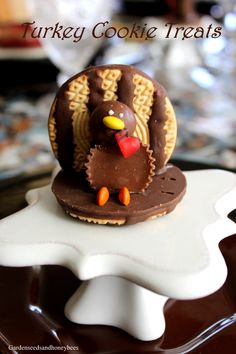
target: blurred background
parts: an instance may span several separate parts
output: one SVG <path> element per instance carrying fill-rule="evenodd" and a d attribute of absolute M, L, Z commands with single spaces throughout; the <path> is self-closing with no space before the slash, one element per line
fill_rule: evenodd
<path fill-rule="evenodd" d="M 32 180 L 36 178 L 49 176 L 55 164 L 48 138 L 47 127 L 47 120 L 52 101 L 58 88 L 67 78 L 88 66 L 110 63 L 132 64 L 138 67 L 165 86 L 174 106 L 178 122 L 178 141 L 172 160 L 187 169 L 193 166 L 223 168 L 236 171 L 236 10 L 236 0 L 115 0 L 111 1 L 99 0 L 0 0 L 0 66 L 1 70 L 0 91 L 0 188 L 8 188 L 23 180 Z M 222 34 L 219 38 L 181 39 L 165 39 L 162 35 L 150 40 L 125 38 L 95 39 L 90 35 L 85 35 L 81 41 L 75 43 L 71 40 L 64 40 L 52 38 L 32 38 L 29 32 L 24 39 L 22 23 L 35 21 L 35 26 L 52 26 L 58 22 L 64 26 L 85 27 L 90 30 L 96 23 L 108 20 L 114 27 L 131 26 L 134 22 L 142 26 L 164 28 L 164 23 L 173 22 L 180 25 L 206 28 L 210 24 L 223 27 Z"/>

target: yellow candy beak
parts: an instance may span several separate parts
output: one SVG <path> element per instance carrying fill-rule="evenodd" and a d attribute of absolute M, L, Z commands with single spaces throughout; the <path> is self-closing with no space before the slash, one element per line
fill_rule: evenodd
<path fill-rule="evenodd" d="M 125 125 L 123 121 L 120 119 L 114 116 L 107 116 L 103 118 L 103 124 L 107 127 L 114 130 L 120 130 L 124 129 Z"/>

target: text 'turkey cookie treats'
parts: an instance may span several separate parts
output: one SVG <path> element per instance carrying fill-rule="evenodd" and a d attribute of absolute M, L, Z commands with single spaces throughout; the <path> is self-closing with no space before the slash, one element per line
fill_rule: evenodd
<path fill-rule="evenodd" d="M 49 118 L 49 135 L 53 151 L 61 166 L 62 170 L 54 180 L 52 188 L 59 202 L 67 213 L 74 217 L 91 222 L 115 224 L 134 223 L 163 215 L 171 211 L 182 198 L 185 192 L 186 184 L 184 176 L 180 170 L 167 164 L 175 146 L 177 130 L 174 111 L 164 89 L 157 83 L 142 72 L 131 66 L 117 65 L 106 65 L 98 67 L 91 67 L 69 79 L 60 89 L 53 103 Z"/>

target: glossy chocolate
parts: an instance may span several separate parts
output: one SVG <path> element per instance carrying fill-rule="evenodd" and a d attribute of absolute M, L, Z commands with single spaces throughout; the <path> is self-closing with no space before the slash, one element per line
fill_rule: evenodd
<path fill-rule="evenodd" d="M 74 80 L 80 76 L 85 75 L 88 77 L 88 83 L 90 92 L 87 105 L 91 115 L 96 108 L 96 107 L 103 102 L 104 95 L 104 91 L 102 88 L 102 80 L 98 74 L 99 70 L 114 69 L 121 70 L 122 74 L 121 78 L 118 82 L 117 97 L 118 95 L 117 101 L 121 102 L 133 110 L 134 89 L 133 76 L 138 74 L 151 81 L 154 88 L 154 102 L 152 108 L 152 113 L 148 122 L 150 138 L 150 147 L 153 151 L 153 155 L 156 161 L 156 172 L 165 165 L 166 157 L 164 149 L 166 141 L 165 139 L 166 133 L 164 129 L 165 122 L 168 118 L 165 108 L 165 101 L 166 93 L 163 87 L 144 73 L 136 68 L 131 66 L 121 65 L 103 65 L 105 66 L 90 67 L 69 79 L 59 90 L 55 100 L 55 107 L 54 116 L 55 120 L 56 142 L 58 146 L 58 160 L 62 168 L 66 170 L 71 170 L 73 165 L 73 159 L 74 149 L 73 140 L 72 117 L 73 112 L 69 109 L 69 105 L 67 93 L 69 84 Z"/>
<path fill-rule="evenodd" d="M 173 210 L 185 194 L 186 186 L 185 176 L 176 166 L 168 165 L 161 173 L 153 177 L 153 181 L 145 191 L 144 193 L 136 193 L 131 195 L 131 203 L 127 206 L 123 206 L 119 204 L 117 195 L 111 195 L 110 199 L 102 208 L 96 205 L 96 194 L 86 185 L 84 176 L 73 175 L 64 171 L 59 172 L 53 182 L 52 189 L 62 207 L 67 212 L 86 217 L 98 218 L 106 220 L 111 219 L 125 219 L 125 223 L 132 224 L 146 220 L 149 218 L 159 214 L 167 213 Z"/>
<path fill-rule="evenodd" d="M 86 165 L 86 172 L 88 176 L 87 178 L 91 187 L 97 190 L 104 186 L 106 186 L 110 192 L 117 192 L 123 187 L 127 187 L 130 192 L 138 193 L 144 191 L 152 181 L 152 170 L 155 168 L 152 166 L 153 162 L 149 152 L 145 146 L 141 145 L 139 149 L 131 156 L 127 158 L 124 158 L 118 147 L 97 146 L 96 148 L 91 149 L 88 163 Z"/>
<path fill-rule="evenodd" d="M 156 172 L 165 165 L 166 156 L 163 150 L 164 145 L 165 147 L 166 140 L 164 132 L 164 128 L 166 120 L 165 109 L 165 99 L 166 95 L 165 90 L 158 86 L 154 94 L 154 103 L 152 109 L 152 113 L 151 117 L 148 122 L 149 129 L 150 135 L 150 145 L 153 151 L 153 155 L 156 159 Z"/>
<path fill-rule="evenodd" d="M 125 124 L 125 128 L 129 136 L 133 134 L 136 124 L 136 120 L 133 111 L 129 107 L 122 103 L 117 101 L 105 101 L 96 107 L 91 115 L 90 122 L 90 130 L 94 144 L 104 144 L 106 143 L 115 144 L 115 140 L 114 135 L 117 131 L 107 128 L 103 123 L 103 118 L 106 116 L 114 116 L 122 120 Z"/>
<path fill-rule="evenodd" d="M 166 329 L 162 337 L 157 340 L 149 342 L 142 342 L 133 338 L 121 330 L 111 327 L 74 324 L 66 319 L 63 312 L 64 305 L 80 284 L 79 280 L 68 269 L 58 266 L 51 266 L 15 268 L 0 267 L 0 354 L 13 353 L 7 349 L 9 345 L 29 345 L 78 346 L 80 350 L 74 351 L 68 349 L 65 353 L 98 354 L 122 354 L 152 353 L 179 354 L 184 351 L 193 354 L 211 354 L 221 353 L 234 354 L 236 346 L 236 322 L 230 318 L 236 311 L 236 235 L 221 241 L 221 250 L 225 258 L 228 269 L 228 277 L 223 287 L 213 294 L 199 300 L 183 301 L 169 300 L 164 309 L 166 321 Z M 227 317 L 229 321 L 222 321 L 211 330 L 210 326 Z M 56 350 L 52 353 L 62 353 L 62 351 Z M 204 335 L 196 337 L 204 331 L 206 331 Z M 17 352 L 23 354 L 25 350 Z M 189 342 L 196 338 L 195 342 Z"/>

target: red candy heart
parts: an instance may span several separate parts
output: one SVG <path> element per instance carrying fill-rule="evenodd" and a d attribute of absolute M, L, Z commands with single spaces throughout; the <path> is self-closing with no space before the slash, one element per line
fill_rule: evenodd
<path fill-rule="evenodd" d="M 127 158 L 134 154 L 140 147 L 140 141 L 138 138 L 134 137 L 129 137 L 125 135 L 124 136 L 124 132 L 120 132 L 115 134 L 115 137 L 121 152 L 124 157 Z"/>

